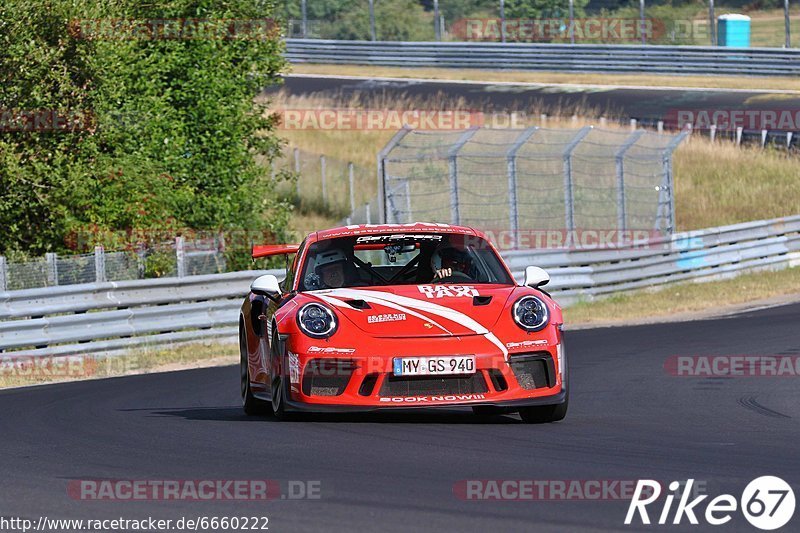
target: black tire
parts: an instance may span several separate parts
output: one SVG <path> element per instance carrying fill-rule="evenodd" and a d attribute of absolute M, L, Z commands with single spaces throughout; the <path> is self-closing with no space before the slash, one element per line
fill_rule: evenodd
<path fill-rule="evenodd" d="M 249 368 L 248 369 L 246 338 L 243 329 L 240 324 L 240 331 L 239 335 L 240 343 L 240 386 L 243 410 L 247 415 L 252 416 L 263 415 L 269 413 L 269 404 L 266 402 L 255 397 L 252 392 L 250 385 Z"/>
<path fill-rule="evenodd" d="M 292 413 L 288 412 L 286 408 L 286 399 L 285 397 L 287 392 L 285 376 L 283 365 L 278 365 L 281 371 L 276 375 L 271 375 L 270 381 L 271 383 L 271 394 L 272 398 L 271 405 L 273 415 L 278 420 L 284 421 L 291 419 Z M 273 361 L 281 356 L 278 351 L 277 335 L 273 334 L 270 350 L 270 354 Z M 270 371 L 277 365 L 271 364 Z"/>
<path fill-rule="evenodd" d="M 568 396 L 563 403 L 552 405 L 537 406 L 522 408 L 518 411 L 524 423 L 535 423 L 533 424 L 556 422 L 564 419 L 568 409 Z"/>

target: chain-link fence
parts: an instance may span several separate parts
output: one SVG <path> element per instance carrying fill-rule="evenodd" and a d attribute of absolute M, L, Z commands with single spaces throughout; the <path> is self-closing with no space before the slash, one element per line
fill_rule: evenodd
<path fill-rule="evenodd" d="M 573 231 L 614 229 L 619 235 L 635 230 L 668 234 L 674 229 L 674 199 L 671 161 L 673 151 L 687 134 L 669 135 L 643 131 L 602 130 L 588 126 L 580 129 L 552 129 L 533 127 L 523 130 L 476 128 L 464 131 L 430 132 L 406 129 L 399 133 L 384 150 L 380 165 L 384 195 L 383 213 L 386 221 L 392 223 L 423 221 L 471 225 L 492 231 L 507 233 L 517 240 L 521 231 L 558 230 Z"/>
<path fill-rule="evenodd" d="M 396 41 L 448 41 L 527 42 L 591 44 L 738 46 L 769 47 L 797 47 L 800 19 L 800 7 L 787 0 L 768 0 L 756 2 L 749 0 L 678 0 L 667 2 L 656 0 L 625 1 L 617 0 L 552 0 L 545 2 L 526 2 L 498 0 L 395 0 L 391 1 L 361 0 L 337 4 L 324 0 L 285 0 L 282 17 L 287 21 L 285 35 L 290 38 Z"/>
<path fill-rule="evenodd" d="M 0 291 L 29 289 L 42 287 L 158 277 L 178 277 L 226 272 L 226 265 L 223 240 L 219 238 L 192 240 L 177 237 L 174 241 L 143 246 L 127 251 L 106 252 L 101 246 L 96 247 L 94 253 L 69 255 L 50 253 L 36 260 L 21 262 L 9 262 L 0 255 Z"/>

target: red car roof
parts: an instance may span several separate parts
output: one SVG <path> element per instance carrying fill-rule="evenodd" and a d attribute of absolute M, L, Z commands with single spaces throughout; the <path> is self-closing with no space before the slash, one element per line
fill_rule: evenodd
<path fill-rule="evenodd" d="M 408 224 L 367 224 L 346 226 L 319 231 L 309 236 L 311 241 L 324 240 L 333 238 L 373 234 L 413 232 L 414 233 L 445 233 L 478 236 L 483 237 L 483 234 L 469 227 L 438 223 L 417 222 Z"/>

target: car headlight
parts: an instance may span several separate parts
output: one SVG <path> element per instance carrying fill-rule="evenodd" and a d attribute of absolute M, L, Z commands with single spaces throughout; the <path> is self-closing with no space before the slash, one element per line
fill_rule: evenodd
<path fill-rule="evenodd" d="M 309 303 L 302 307 L 297 314 L 297 321 L 300 328 L 306 335 L 315 338 L 326 338 L 333 334 L 337 328 L 337 322 L 336 317 L 330 309 L 320 304 L 314 303 Z"/>
<path fill-rule="evenodd" d="M 549 311 L 545 303 L 535 296 L 525 296 L 516 301 L 512 310 L 513 317 L 516 324 L 523 329 L 527 331 L 538 331 L 544 328 L 549 322 Z"/>

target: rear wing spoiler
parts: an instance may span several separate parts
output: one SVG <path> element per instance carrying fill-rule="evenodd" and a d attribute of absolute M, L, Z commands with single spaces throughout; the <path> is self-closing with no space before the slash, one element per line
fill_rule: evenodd
<path fill-rule="evenodd" d="M 299 249 L 299 244 L 275 244 L 273 245 L 254 245 L 252 249 L 252 258 L 254 259 L 263 257 L 267 257 L 279 255 L 286 255 L 296 253 Z"/>

